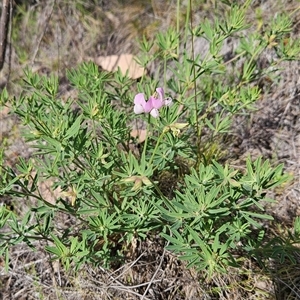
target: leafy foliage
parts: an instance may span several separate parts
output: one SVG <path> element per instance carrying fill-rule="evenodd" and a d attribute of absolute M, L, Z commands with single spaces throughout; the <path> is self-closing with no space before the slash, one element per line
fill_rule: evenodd
<path fill-rule="evenodd" d="M 108 265 L 121 259 L 129 250 L 134 240 L 153 236 L 158 233 L 169 242 L 168 249 L 175 252 L 192 267 L 207 271 L 208 277 L 217 272 L 225 272 L 228 266 L 238 267 L 239 256 L 254 254 L 256 249 L 265 248 L 263 223 L 273 219 L 263 211 L 267 190 L 282 184 L 288 178 L 283 173 L 283 166 L 271 167 L 270 163 L 259 158 L 253 162 L 248 157 L 245 172 L 217 162 L 222 156 L 220 138 L 230 131 L 232 118 L 239 113 L 251 110 L 260 96 L 258 81 L 262 74 L 270 74 L 274 68 L 260 70 L 256 62 L 260 55 L 269 47 L 274 47 L 280 59 L 296 59 L 300 44 L 287 37 L 292 25 L 287 16 L 278 17 L 276 23 L 262 36 L 257 33 L 244 37 L 243 30 L 249 26 L 244 19 L 250 0 L 243 5 L 230 7 L 224 20 L 211 23 L 206 21 L 191 30 L 191 38 L 201 37 L 210 45 L 206 55 L 189 55 L 185 41 L 175 29 L 159 33 L 154 41 L 142 40 L 140 62 L 144 67 L 153 62 L 163 67 L 157 74 L 164 74 L 154 79 L 146 75 L 137 83 L 119 71 L 113 74 L 101 71 L 93 63 L 86 63 L 66 73 L 70 84 L 77 94 L 64 100 L 60 94 L 58 78 L 53 75 L 45 78 L 25 69 L 25 85 L 23 94 L 17 98 L 11 98 L 3 91 L 1 102 L 10 101 L 15 112 L 26 126 L 26 139 L 35 148 L 34 156 L 26 162 L 22 157 L 15 169 L 5 166 L 2 161 L 0 193 L 22 199 L 34 199 L 34 203 L 21 217 L 1 206 L 0 213 L 0 254 L 5 253 L 8 262 L 9 247 L 22 242 L 33 248 L 35 240 L 43 240 L 49 244 L 44 248 L 55 259 L 59 259 L 68 270 L 71 266 L 78 270 L 85 263 Z M 134 94 L 141 92 L 150 98 L 159 84 L 164 86 L 167 94 L 173 97 L 174 105 L 161 107 L 160 119 L 146 114 L 136 116 L 133 112 Z M 239 37 L 239 44 L 230 69 L 221 54 L 223 42 L 234 35 Z M 131 136 L 132 123 L 142 121 L 147 128 L 147 139 L 141 144 Z M 53 202 L 43 195 L 40 183 L 47 180 L 52 182 L 52 189 L 58 191 Z M 60 213 L 69 216 L 70 222 L 64 226 L 57 226 L 56 221 Z M 165 175 L 168 171 L 172 176 L 172 185 L 168 186 Z M 297 220 L 293 237 L 297 240 L 299 224 Z M 285 43 L 280 42 L 286 37 L 290 40 Z"/>

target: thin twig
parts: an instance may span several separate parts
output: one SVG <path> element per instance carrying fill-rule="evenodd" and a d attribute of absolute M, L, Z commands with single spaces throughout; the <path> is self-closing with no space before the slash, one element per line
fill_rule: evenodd
<path fill-rule="evenodd" d="M 8 32 L 9 25 L 10 19 L 10 9 L 11 1 L 9 0 L 3 0 L 2 7 L 2 12 L 0 22 L 0 70 L 2 70 L 4 64 L 5 58 L 6 49 Z"/>
<path fill-rule="evenodd" d="M 40 45 L 47 29 L 48 28 L 49 22 L 53 12 L 55 3 L 56 3 L 56 0 L 54 0 L 52 4 L 52 7 L 50 8 L 50 12 L 49 12 L 45 22 L 45 26 L 43 31 L 41 33 L 36 44 L 37 45 L 34 52 L 31 62 L 31 64 L 33 64 L 35 60 L 40 47 Z M 46 11 L 45 14 L 47 13 Z"/>
<path fill-rule="evenodd" d="M 12 23 L 13 5 L 12 0 L 8 0 L 10 1 L 10 13 L 9 20 L 10 18 L 8 33 L 8 46 L 9 50 L 8 61 L 8 72 L 7 76 L 6 85 L 7 87 L 10 78 L 11 70 L 11 65 L 12 47 Z"/>
<path fill-rule="evenodd" d="M 165 251 L 165 247 L 161 258 L 160 263 L 152 277 L 141 299 L 142 300 L 144 300 L 148 291 L 153 283 L 154 283 L 154 280 L 158 272 L 161 268 L 161 264 L 162 265 L 166 250 Z M 159 282 L 162 280 L 158 280 Z M 156 281 L 157 283 L 157 280 Z"/>

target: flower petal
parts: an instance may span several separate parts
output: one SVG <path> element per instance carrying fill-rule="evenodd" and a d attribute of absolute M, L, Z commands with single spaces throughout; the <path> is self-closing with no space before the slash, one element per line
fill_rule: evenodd
<path fill-rule="evenodd" d="M 156 91 L 159 95 L 161 101 L 165 100 L 164 99 L 164 89 L 162 87 L 158 87 L 156 90 Z"/>
<path fill-rule="evenodd" d="M 152 95 L 148 101 L 149 102 L 151 102 L 152 108 L 154 108 L 158 109 L 162 107 L 164 103 L 162 100 L 154 98 Z"/>
<path fill-rule="evenodd" d="M 173 99 L 171 97 L 167 97 L 169 98 L 164 99 L 164 106 L 168 106 L 168 107 L 172 105 L 173 103 Z"/>
<path fill-rule="evenodd" d="M 143 106 L 139 104 L 135 104 L 134 107 L 134 113 L 136 114 L 140 114 L 145 112 L 144 107 Z"/>
<path fill-rule="evenodd" d="M 135 96 L 134 100 L 134 104 L 138 104 L 144 106 L 145 106 L 146 102 L 144 96 L 144 94 L 143 93 L 139 93 Z"/>
<path fill-rule="evenodd" d="M 152 112 L 150 111 L 154 108 L 152 103 L 151 96 L 150 99 L 146 102 L 144 107 L 145 113 L 147 113 Z"/>
<path fill-rule="evenodd" d="M 150 113 L 152 116 L 152 117 L 157 118 L 159 117 L 159 114 L 158 109 L 154 109 L 156 108 L 152 109 Z"/>

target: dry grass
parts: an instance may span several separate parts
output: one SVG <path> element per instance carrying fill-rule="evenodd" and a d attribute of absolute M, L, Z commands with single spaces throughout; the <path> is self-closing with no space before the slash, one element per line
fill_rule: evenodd
<path fill-rule="evenodd" d="M 182 299 L 300 299 L 300 268 L 273 261 L 267 270 L 262 269 L 256 261 L 246 260 L 242 262 L 242 268 L 229 270 L 228 274 L 215 276 L 210 282 L 205 282 L 203 274 L 185 268 L 185 264 L 165 250 L 162 240 L 156 237 L 150 237 L 132 248 L 124 264 L 115 266 L 109 270 L 98 267 L 93 268 L 87 267 L 76 274 L 62 270 L 59 264 L 50 261 L 49 257 L 43 250 L 43 244 L 36 244 L 38 251 L 34 253 L 24 245 L 18 245 L 13 250 L 8 272 L 3 269 L 4 263 L 0 261 L 0 299 Z M 18 96 L 21 90 L 22 69 L 27 66 L 40 74 L 56 73 L 67 91 L 69 89 L 65 80 L 65 70 L 101 55 L 128 53 L 137 54 L 137 43 L 135 39 L 143 34 L 151 37 L 159 30 L 163 30 L 176 23 L 176 1 L 153 0 L 149 1 L 124 1 L 118 0 L 104 1 L 87 1 L 47 0 L 24 4 L 15 9 L 12 36 L 10 79 L 7 83 L 9 69 L 7 64 L 1 73 L 0 82 L 1 88 L 5 85 Z M 274 163 L 283 162 L 288 172 L 293 173 L 295 179 L 282 190 L 276 190 L 274 196 L 279 202 L 272 209 L 275 218 L 289 227 L 293 218 L 299 214 L 300 184 L 300 85 L 299 62 L 286 63 L 286 68 L 280 72 L 281 80 L 278 86 L 272 85 L 259 104 L 260 110 L 248 119 L 237 120 L 235 135 L 235 143 L 230 146 L 235 154 L 233 164 L 242 165 L 245 156 L 250 153 L 254 156 L 261 155 L 273 159 Z M 1 144 L 6 143 L 6 153 L 7 163 L 13 166 L 18 156 L 30 156 L 29 150 L 22 141 L 20 131 L 13 116 L 5 116 L 1 120 Z M 296 1 L 270 1 L 254 1 L 252 15 L 248 17 L 257 22 L 258 11 L 266 19 L 271 19 L 274 13 L 283 10 L 291 11 L 300 3 Z M 212 7 L 216 1 L 194 1 L 195 22 L 200 21 L 205 16 L 210 17 L 213 12 Z M 295 16 L 293 35 L 300 36 L 300 19 Z M 59 226 L 66 226 L 66 221 L 62 218 L 58 220 Z M 181 14 L 182 22 L 185 17 L 184 8 Z M 299 253 L 295 252 L 294 256 L 299 262 Z M 7 202 L 11 199 L 0 199 Z"/>

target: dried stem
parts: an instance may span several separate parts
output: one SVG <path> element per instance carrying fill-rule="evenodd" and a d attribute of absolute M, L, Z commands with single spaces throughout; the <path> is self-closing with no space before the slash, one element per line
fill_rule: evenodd
<path fill-rule="evenodd" d="M 0 23 L 0 70 L 2 70 L 4 64 L 5 58 L 6 49 L 9 24 L 10 20 L 10 9 L 11 1 L 9 0 L 3 0 L 2 7 L 2 11 Z"/>

